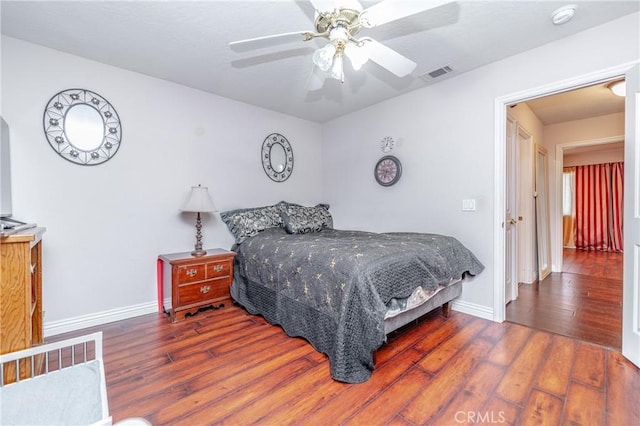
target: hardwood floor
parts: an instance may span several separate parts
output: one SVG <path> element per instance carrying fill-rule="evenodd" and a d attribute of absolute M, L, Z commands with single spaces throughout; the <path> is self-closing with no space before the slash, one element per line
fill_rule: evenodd
<path fill-rule="evenodd" d="M 170 324 L 162 314 L 151 314 L 54 337 L 52 341 L 97 330 L 104 331 L 104 353 L 110 409 L 115 421 L 141 415 L 156 425 L 256 424 L 267 425 L 295 424 L 308 425 L 387 425 L 531 424 L 640 425 L 640 371 L 616 351 L 577 340 L 509 323 L 497 323 L 456 312 L 446 320 L 438 309 L 421 322 L 392 335 L 389 342 L 376 352 L 376 368 L 369 382 L 353 385 L 331 380 L 327 359 L 303 339 L 287 337 L 280 327 L 269 325 L 261 317 L 250 315 L 240 307 L 232 306 L 216 311 L 204 311 L 177 324 Z"/>
<path fill-rule="evenodd" d="M 623 253 L 617 252 L 612 252 L 590 251 L 571 249 L 563 249 L 563 272 L 568 273 L 592 276 L 592 277 L 607 278 L 621 281 L 623 278 Z"/>
<path fill-rule="evenodd" d="M 622 253 L 614 253 L 564 249 L 563 273 L 552 273 L 542 281 L 531 284 L 521 284 L 518 288 L 518 299 L 507 304 L 506 315 L 507 321 L 609 347 L 617 350 L 621 349 L 622 319 L 622 285 L 623 257 Z"/>

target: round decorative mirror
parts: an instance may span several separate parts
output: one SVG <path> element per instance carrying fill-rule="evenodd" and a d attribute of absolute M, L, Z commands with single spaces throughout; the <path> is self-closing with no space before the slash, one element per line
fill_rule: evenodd
<path fill-rule="evenodd" d="M 282 182 L 287 180 L 291 174 L 293 169 L 293 152 L 290 144 L 284 136 L 278 133 L 273 133 L 266 137 L 262 146 L 262 162 L 265 173 L 274 181 L 278 182 Z"/>
<path fill-rule="evenodd" d="M 44 131 L 50 146 L 62 157 L 71 162 L 82 165 L 95 165 L 105 162 L 114 156 L 120 146 L 122 129 L 119 117 L 116 111 L 108 101 L 94 92 L 82 89 L 68 89 L 57 94 L 51 98 L 45 109 L 43 121 Z"/>

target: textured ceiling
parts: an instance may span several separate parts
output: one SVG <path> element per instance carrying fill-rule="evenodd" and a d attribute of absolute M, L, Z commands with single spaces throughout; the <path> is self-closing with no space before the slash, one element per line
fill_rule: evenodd
<path fill-rule="evenodd" d="M 614 95 L 608 87 L 608 82 L 532 100 L 527 102 L 527 104 L 544 125 L 547 125 L 593 117 L 603 115 L 624 112 L 626 98 Z"/>
<path fill-rule="evenodd" d="M 484 65 L 637 11 L 640 3 L 636 1 L 571 1 L 579 6 L 574 20 L 562 26 L 554 26 L 549 19 L 551 12 L 568 3 L 553 1 L 467 1 L 453 2 L 419 14 L 362 32 L 415 61 L 418 65 L 413 74 L 400 79 L 371 61 L 358 72 L 345 66 L 345 83 L 329 79 L 320 91 L 308 92 L 305 84 L 312 69 L 311 53 L 323 43 L 318 39 L 307 42 L 297 41 L 242 53 L 233 52 L 228 46 L 229 42 L 280 33 L 313 30 L 314 9 L 308 1 L 5 1 L 1 3 L 1 32 L 6 35 L 105 63 L 320 123 Z M 423 79 L 418 76 L 446 65 L 451 66 L 455 71 L 437 79 Z M 379 2 L 361 1 L 364 8 Z"/>

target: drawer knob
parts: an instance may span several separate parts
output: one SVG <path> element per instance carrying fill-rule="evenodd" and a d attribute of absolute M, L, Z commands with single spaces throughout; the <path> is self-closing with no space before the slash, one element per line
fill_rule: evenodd
<path fill-rule="evenodd" d="M 215 265 L 213 269 L 214 269 L 215 272 L 219 272 L 223 270 L 223 265 L 217 264 L 219 265 Z"/>
<path fill-rule="evenodd" d="M 197 273 L 197 269 L 190 269 L 186 271 L 186 275 L 189 275 L 187 276 L 192 277 L 196 275 Z"/>
<path fill-rule="evenodd" d="M 211 289 L 211 286 L 209 285 L 205 285 L 200 288 L 200 292 L 204 294 L 208 293 Z"/>

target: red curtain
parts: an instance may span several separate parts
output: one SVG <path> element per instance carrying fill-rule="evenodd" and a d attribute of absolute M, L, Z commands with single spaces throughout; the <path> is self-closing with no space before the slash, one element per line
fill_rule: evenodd
<path fill-rule="evenodd" d="M 623 162 L 580 166 L 575 167 L 576 227 L 576 248 L 589 250 L 622 251 L 623 244 L 622 240 L 623 208 Z"/>

